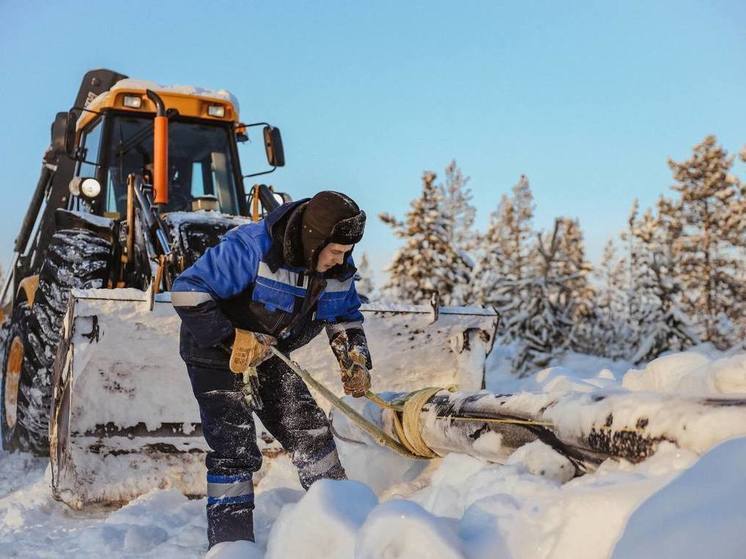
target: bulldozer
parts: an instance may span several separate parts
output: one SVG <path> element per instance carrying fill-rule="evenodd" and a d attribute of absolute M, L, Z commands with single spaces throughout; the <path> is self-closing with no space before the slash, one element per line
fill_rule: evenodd
<path fill-rule="evenodd" d="M 230 93 L 185 86 L 163 86 L 102 68 L 86 72 L 72 109 L 57 114 L 52 125 L 50 145 L 43 157 L 41 173 L 14 245 L 13 261 L 2 294 L 4 329 L 0 415 L 3 448 L 50 456 L 52 495 L 77 510 L 90 505 L 121 505 L 152 489 L 174 487 L 189 495 L 205 494 L 204 444 L 198 410 L 178 348 L 179 320 L 172 308 L 169 290 L 175 278 L 234 227 L 259 219 L 291 198 L 262 183 L 246 188 L 246 179 L 273 172 L 286 164 L 280 129 L 265 122 L 243 123 L 237 101 Z M 431 305 L 363 304 L 367 336 L 376 362 L 374 388 L 403 392 L 425 385 L 454 384 L 477 391 L 484 386 L 485 360 L 493 345 L 498 317 L 493 309 L 440 307 L 436 297 Z M 320 379 L 337 386 L 337 366 L 326 341 L 316 340 L 293 355 Z M 238 148 L 256 132 L 262 142 L 269 167 L 243 175 Z M 268 457 L 282 451 L 258 424 L 260 443 Z"/>

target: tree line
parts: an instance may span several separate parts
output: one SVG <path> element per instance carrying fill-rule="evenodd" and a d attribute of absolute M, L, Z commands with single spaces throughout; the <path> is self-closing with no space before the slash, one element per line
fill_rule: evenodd
<path fill-rule="evenodd" d="M 535 206 L 528 178 L 522 175 L 509 194 L 503 194 L 483 233 L 474 229 L 475 212 L 468 181 L 454 161 L 447 166 L 441 182 L 433 171 L 423 173 L 421 194 L 412 201 L 403 220 L 387 213 L 379 216 L 403 242 L 388 267 L 388 280 L 377 296 L 412 303 L 427 303 L 437 290 L 444 305 L 485 305 L 494 307 L 501 315 L 499 330 L 500 343 L 514 345 L 513 370 L 520 375 L 548 365 L 551 359 L 569 350 L 643 363 L 667 351 L 681 350 L 706 341 L 723 350 L 743 341 L 746 326 L 746 184 L 731 173 L 734 160 L 713 136 L 707 136 L 684 162 L 669 161 L 674 181 L 671 196 L 661 196 L 654 207 L 642 211 L 634 201 L 624 233 L 607 243 L 600 264 L 594 268 L 586 258 L 582 230 L 577 219 L 559 216 L 548 230 L 538 231 L 533 224 Z M 362 262 L 359 290 L 371 296 L 373 289 L 366 262 Z M 740 156 L 746 162 L 746 148 Z"/>

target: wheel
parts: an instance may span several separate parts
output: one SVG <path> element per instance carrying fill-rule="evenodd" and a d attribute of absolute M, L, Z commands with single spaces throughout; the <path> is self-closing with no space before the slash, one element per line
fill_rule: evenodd
<path fill-rule="evenodd" d="M 25 409 L 21 412 L 21 419 L 19 422 L 19 397 L 21 393 L 21 381 L 29 377 L 28 371 L 31 357 L 26 354 L 25 349 L 28 344 L 27 336 L 28 320 L 30 313 L 30 308 L 27 301 L 21 301 L 16 304 L 12 314 L 4 346 L 2 370 L 2 400 L 0 400 L 0 424 L 2 428 L 2 445 L 5 450 L 27 449 L 29 438 L 24 415 Z M 23 392 L 27 394 L 31 387 L 23 386 Z"/>
<path fill-rule="evenodd" d="M 13 375 L 7 375 L 8 367 L 13 370 L 18 351 L 22 352 L 23 360 L 19 381 L 16 430 L 17 447 L 42 455 L 49 455 L 49 417 L 51 412 L 52 386 L 52 371 L 59 342 L 62 322 L 72 288 L 99 288 L 105 285 L 108 275 L 112 251 L 111 243 L 86 230 L 78 229 L 66 229 L 55 233 L 50 243 L 44 263 L 39 274 L 39 284 L 33 305 L 26 312 L 25 324 L 14 339 L 9 335 L 7 364 L 4 370 L 9 380 L 7 393 L 12 393 Z M 22 350 L 16 345 L 16 354 L 13 353 L 13 339 L 22 343 Z M 18 325 L 23 325 L 25 320 L 20 320 Z"/>

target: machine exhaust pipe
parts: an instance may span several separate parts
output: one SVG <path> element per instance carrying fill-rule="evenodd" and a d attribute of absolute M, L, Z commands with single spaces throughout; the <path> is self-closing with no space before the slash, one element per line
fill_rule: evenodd
<path fill-rule="evenodd" d="M 163 205 L 168 204 L 168 167 L 169 163 L 168 154 L 168 118 L 163 100 L 153 91 L 148 89 L 145 94 L 156 105 L 156 116 L 154 122 L 153 172 L 154 203 L 157 205 Z"/>

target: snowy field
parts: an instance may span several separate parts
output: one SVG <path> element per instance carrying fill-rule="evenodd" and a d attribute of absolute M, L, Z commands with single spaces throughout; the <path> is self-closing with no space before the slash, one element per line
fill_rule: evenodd
<path fill-rule="evenodd" d="M 653 457 L 637 465 L 609 459 L 594 473 L 567 481 L 565 458 L 537 440 L 513 454 L 506 465 L 489 464 L 467 456 L 453 455 L 434 461 L 409 461 L 379 449 L 340 442 L 340 453 L 352 482 L 321 481 L 304 494 L 286 457 L 266 461 L 258 477 L 255 518 L 256 543 L 220 544 L 207 555 L 214 559 L 239 558 L 470 558 L 655 558 L 746 557 L 746 548 L 746 437 L 723 441 L 702 456 L 664 443 Z M 160 559 L 202 557 L 206 552 L 205 500 L 188 500 L 176 491 L 154 491 L 118 510 L 75 512 L 50 498 L 48 461 L 19 454 L 0 453 L 0 557 L 156 557 Z M 729 355 L 700 350 L 661 357 L 642 370 L 579 355 L 570 355 L 555 367 L 520 381 L 504 376 L 501 351 L 496 351 L 491 361 L 488 388 L 494 391 L 590 392 L 599 387 L 631 392 L 742 398 L 746 395 L 746 352 Z"/>

